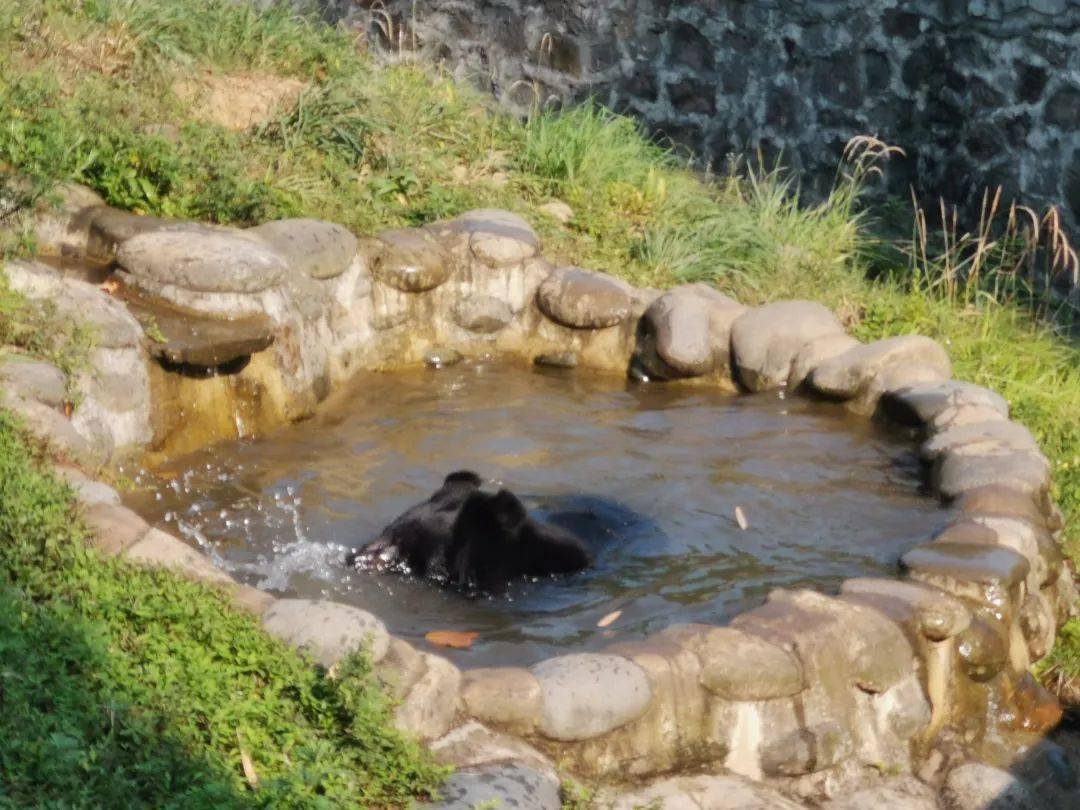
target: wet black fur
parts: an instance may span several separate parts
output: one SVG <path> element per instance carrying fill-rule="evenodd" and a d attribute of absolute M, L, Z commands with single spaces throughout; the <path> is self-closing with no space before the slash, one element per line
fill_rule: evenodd
<path fill-rule="evenodd" d="M 440 579 L 450 585 L 491 592 L 504 589 L 509 582 L 524 577 L 538 577 L 572 573 L 590 566 L 591 558 L 580 539 L 564 529 L 529 518 L 524 506 L 514 494 L 504 489 L 492 495 L 480 490 L 481 481 L 473 472 L 460 471 L 447 476 L 442 486 L 428 500 L 412 507 L 386 527 L 377 539 L 350 555 L 348 564 L 370 570 L 382 570 L 390 567 L 405 568 L 414 575 Z"/>

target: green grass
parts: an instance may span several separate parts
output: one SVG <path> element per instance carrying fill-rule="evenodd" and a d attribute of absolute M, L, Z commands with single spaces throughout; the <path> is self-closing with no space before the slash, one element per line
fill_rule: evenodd
<path fill-rule="evenodd" d="M 0 807 L 376 807 L 405 805 L 410 797 L 436 788 L 442 771 L 427 764 L 415 746 L 390 730 L 386 705 L 363 655 L 356 654 L 333 679 L 281 644 L 266 636 L 252 617 L 232 611 L 221 594 L 162 572 L 146 571 L 105 559 L 88 549 L 68 489 L 42 470 L 39 453 L 21 434 L 14 418 L 0 409 L 0 671 Z M 243 777 L 241 757 L 248 756 L 259 784 L 256 791 Z"/>
<path fill-rule="evenodd" d="M 116 206 L 143 212 L 245 225 L 280 216 L 324 217 L 365 235 L 383 227 L 420 224 L 482 206 L 509 207 L 538 225 L 549 257 L 613 273 L 638 284 L 662 286 L 704 279 L 750 304 L 794 296 L 815 299 L 834 307 L 856 335 L 865 340 L 918 331 L 942 340 L 954 358 L 957 376 L 995 388 L 1008 396 L 1016 416 L 1034 431 L 1054 465 L 1056 496 L 1067 516 L 1066 548 L 1080 558 L 1080 348 L 1036 316 L 1010 269 L 1024 248 L 1004 241 L 984 253 L 987 266 L 960 283 L 954 268 L 972 255 L 971 246 L 910 258 L 873 238 L 876 228 L 859 205 L 859 191 L 873 181 L 873 154 L 859 153 L 846 164 L 828 201 L 801 201 L 794 179 L 779 171 L 744 171 L 713 178 L 691 173 L 678 153 L 643 136 L 634 123 L 591 104 L 519 122 L 493 111 L 483 98 L 423 65 L 377 63 L 355 39 L 284 9 L 261 15 L 228 0 L 0 0 L 0 162 L 45 188 L 57 181 L 85 182 Z M 37 597 L 5 595 L 7 606 L 24 604 L 29 629 L 78 626 L 87 672 L 132 665 L 124 628 L 145 626 L 147 633 L 195 634 L 206 618 L 190 585 L 132 576 L 95 561 L 103 614 L 84 600 L 85 622 L 67 622 L 57 580 L 48 580 Z M 219 76 L 293 77 L 306 83 L 299 102 L 259 126 L 237 132 L 198 118 L 176 87 L 210 71 Z M 149 757 L 159 749 L 140 731 L 161 721 L 197 772 L 241 797 L 235 731 L 183 719 L 122 678 L 121 695 L 133 708 L 125 715 Z M 217 622 L 239 622 L 252 666 L 286 667 L 290 681 L 306 684 L 283 715 L 292 722 L 315 689 L 334 689 L 326 681 L 305 681 L 298 663 L 267 643 L 243 620 L 214 609 Z M 351 751 L 354 775 L 369 768 L 338 726 L 300 722 L 318 764 L 304 770 L 315 782 L 339 745 Z M 56 357 L 70 341 L 51 344 L 39 318 L 23 314 L 23 326 L 0 335 L 29 352 Z M 1049 660 L 1056 672 L 1080 680 L 1080 625 L 1073 623 Z M 121 596 L 131 588 L 148 598 L 153 587 L 179 589 L 168 603 L 150 600 L 146 618 L 130 614 Z M 278 742 L 258 749 L 258 768 L 267 783 L 288 773 Z M 538 211 L 554 197 L 571 204 L 576 216 L 565 227 Z M 243 735 L 286 734 L 271 718 L 246 715 Z M 164 643 L 139 647 L 142 666 L 170 667 Z M 208 678 L 211 660 L 236 677 L 235 649 L 219 658 L 187 662 Z M 23 303 L 0 290 L 0 312 L 22 311 Z M 45 649 L 30 670 L 45 670 L 57 663 Z M 15 237 L 7 250 L 26 251 L 28 243 Z M 175 137 L 161 134 L 161 124 L 176 125 Z M 101 683 L 87 700 L 109 694 Z M 50 489 L 41 504 L 62 497 Z"/>

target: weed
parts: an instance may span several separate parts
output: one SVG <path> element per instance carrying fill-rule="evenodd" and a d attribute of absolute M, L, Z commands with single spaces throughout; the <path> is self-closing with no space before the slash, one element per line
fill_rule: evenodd
<path fill-rule="evenodd" d="M 589 789 L 573 779 L 564 779 L 560 786 L 560 799 L 563 810 L 591 810 L 595 804 L 593 792 Z"/>

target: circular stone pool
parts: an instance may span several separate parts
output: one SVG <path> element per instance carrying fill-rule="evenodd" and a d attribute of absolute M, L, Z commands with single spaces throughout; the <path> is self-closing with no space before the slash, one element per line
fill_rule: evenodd
<path fill-rule="evenodd" d="M 809 587 L 832 593 L 844 577 L 896 574 L 898 556 L 946 524 L 947 513 L 936 501 L 920 493 L 921 473 L 909 436 L 848 414 L 840 406 L 769 394 L 735 396 L 704 387 L 639 385 L 593 372 L 527 370 L 510 364 L 468 363 L 447 369 L 362 374 L 311 421 L 282 429 L 257 441 L 237 441 L 173 461 L 144 476 L 129 501 L 139 512 L 200 546 L 238 579 L 284 596 L 325 597 L 363 607 L 381 617 L 391 632 L 416 643 L 432 630 L 475 631 L 478 635 L 469 651 L 442 651 L 462 666 L 525 665 L 562 652 L 600 649 L 617 640 L 637 638 L 676 622 L 722 623 L 760 602 L 773 587 Z M 429 496 L 447 472 L 468 467 L 518 493 L 539 517 L 559 515 L 588 531 L 597 562 L 589 571 L 563 579 L 516 583 L 504 597 L 469 596 L 401 576 L 352 571 L 342 566 L 345 550 L 363 543 L 410 505 Z M 596 623 L 617 610 L 621 615 L 604 629 Z M 737 506 L 749 525 L 739 526 Z"/>

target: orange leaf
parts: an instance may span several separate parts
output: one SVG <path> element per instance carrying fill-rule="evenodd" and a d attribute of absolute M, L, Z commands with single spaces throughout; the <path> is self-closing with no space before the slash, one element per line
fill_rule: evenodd
<path fill-rule="evenodd" d="M 614 623 L 621 616 L 622 610 L 616 610 L 606 615 L 597 622 L 597 627 L 605 628 Z"/>
<path fill-rule="evenodd" d="M 433 645 L 458 649 L 466 649 L 470 648 L 473 642 L 479 635 L 477 632 L 466 631 L 432 631 L 425 634 L 425 639 Z"/>

